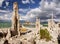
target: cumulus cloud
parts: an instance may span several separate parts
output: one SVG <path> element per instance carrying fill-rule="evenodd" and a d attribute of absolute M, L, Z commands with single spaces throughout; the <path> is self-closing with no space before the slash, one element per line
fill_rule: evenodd
<path fill-rule="evenodd" d="M 11 11 L 5 10 L 0 10 L 0 12 L 5 12 L 6 13 Z"/>
<path fill-rule="evenodd" d="M 0 10 L 0 20 L 11 20 L 12 12 L 11 12 L 8 10 Z"/>
<path fill-rule="evenodd" d="M 0 16 L 0 20 L 8 20 L 8 16 L 5 14 L 4 16 Z"/>
<path fill-rule="evenodd" d="M 27 20 L 28 19 L 35 18 L 33 17 L 38 16 L 37 13 L 39 14 L 41 11 L 40 9 L 36 8 L 37 9 L 33 9 L 28 12 L 27 12 L 26 16 L 22 16 L 22 18 Z"/>
<path fill-rule="evenodd" d="M 44 22 L 44 21 L 46 22 L 46 21 L 48 21 L 48 19 L 50 19 L 52 15 L 51 14 L 52 14 L 52 11 L 54 15 L 54 19 L 55 21 L 59 21 L 60 18 L 60 1 L 59 0 L 54 0 L 49 3 L 48 3 L 48 1 L 45 1 L 45 0 L 41 0 L 41 2 L 39 3 L 40 5 L 39 7 L 33 9 L 30 9 L 30 10 L 29 9 L 19 9 L 19 10 L 21 13 L 27 13 L 26 15 L 20 15 L 20 20 L 28 20 L 28 21 L 34 21 L 36 17 L 39 17 L 41 19 L 41 22 Z M 0 16 L 0 19 L 3 19 L 5 17 L 5 19 L 9 20 L 8 19 L 11 19 L 10 15 L 13 13 L 9 14 L 10 12 L 8 12 L 4 10 L 0 10 L 0 12 L 2 12 L 7 14 L 4 14 L 3 16 Z M 36 3 L 33 0 L 22 0 L 22 2 L 24 4 L 33 2 L 32 3 Z M 7 3 L 7 7 L 9 3 Z M 9 15 L 8 14 L 9 14 Z"/>
<path fill-rule="evenodd" d="M 29 3 L 31 2 L 28 0 L 22 0 L 23 5 L 24 4 Z"/>
<path fill-rule="evenodd" d="M 34 21 L 36 17 L 41 17 L 39 18 L 43 21 L 41 22 L 46 21 L 51 18 L 52 15 L 51 15 L 53 11 L 53 15 L 56 22 L 57 21 L 59 20 L 60 18 L 57 17 L 60 15 L 60 8 L 55 6 L 57 6 L 57 4 L 53 1 L 49 3 L 47 1 L 43 0 L 40 2 L 41 7 L 40 5 L 38 8 L 32 9 L 31 10 L 27 12 L 26 16 L 21 16 L 24 17 L 22 18 L 26 20 L 30 20 Z M 58 19 L 58 20 L 57 20 L 57 19 Z"/>
<path fill-rule="evenodd" d="M 3 16 L 0 16 L 0 20 L 11 20 L 11 17 L 8 16 L 8 14 L 4 14 Z"/>
<path fill-rule="evenodd" d="M 33 0 L 22 0 L 22 3 L 25 4 L 30 3 L 30 1 L 33 3 L 35 3 Z"/>
<path fill-rule="evenodd" d="M 19 9 L 19 12 L 27 13 L 26 12 L 31 8 L 27 9 Z"/>
<path fill-rule="evenodd" d="M 6 2 L 6 6 L 10 5 L 9 4 L 9 2 Z"/>
<path fill-rule="evenodd" d="M 45 8 L 55 8 L 56 7 L 56 3 L 53 2 L 53 1 L 49 3 L 47 2 L 49 1 L 41 0 L 42 1 L 38 4 L 42 5 L 40 6 L 43 11 Z"/>
<path fill-rule="evenodd" d="M 53 2 L 57 5 L 55 6 L 60 8 L 60 0 L 53 0 Z"/>
<path fill-rule="evenodd" d="M 59 4 L 60 2 L 60 0 L 53 0 L 53 2 L 56 2 L 54 3 Z"/>
<path fill-rule="evenodd" d="M 0 8 L 2 6 L 2 2 L 5 0 L 0 0 Z"/>

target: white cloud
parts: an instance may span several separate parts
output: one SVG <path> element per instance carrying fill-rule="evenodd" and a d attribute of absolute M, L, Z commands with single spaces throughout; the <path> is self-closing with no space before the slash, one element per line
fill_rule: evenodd
<path fill-rule="evenodd" d="M 31 3 L 36 3 L 32 0 L 22 0 L 23 5 L 24 4 L 29 3 L 33 2 Z"/>
<path fill-rule="evenodd" d="M 60 8 L 60 0 L 53 0 L 53 2 L 57 5 L 55 6 Z"/>
<path fill-rule="evenodd" d="M 59 22 L 60 22 L 60 19 L 54 19 L 54 21 Z"/>
<path fill-rule="evenodd" d="M 0 8 L 2 6 L 2 2 L 5 0 L 0 0 Z"/>
<path fill-rule="evenodd" d="M 27 12 L 26 16 L 23 16 L 21 17 L 25 20 L 31 20 L 35 21 L 32 19 L 36 19 L 34 18 L 39 17 L 43 19 L 42 22 L 44 21 L 48 21 L 46 20 L 52 17 L 51 16 L 52 12 L 54 12 L 54 17 L 55 21 L 57 21 L 58 18 L 57 15 L 60 14 L 59 11 L 60 13 L 60 8 L 58 6 L 56 9 L 56 5 L 57 6 L 55 2 L 50 2 L 50 4 L 48 4 L 48 2 L 44 0 L 41 2 L 40 1 L 41 6 L 37 8 L 33 9 L 31 9 L 31 10 Z M 43 11 L 42 12 L 42 10 L 43 10 Z M 55 19 L 55 18 L 56 18 L 57 19 Z M 59 19 L 60 19 L 60 18 L 59 17 Z M 58 19 L 58 21 L 59 21 L 59 20 Z"/>
<path fill-rule="evenodd" d="M 29 3 L 31 2 L 28 0 L 22 0 L 23 5 L 24 4 Z"/>
<path fill-rule="evenodd" d="M 19 11 L 25 11 L 23 9 L 19 9 Z"/>
<path fill-rule="evenodd" d="M 54 21 L 59 22 L 60 22 L 60 19 L 53 19 Z M 44 20 L 41 20 L 41 22 L 48 22 L 48 19 Z"/>
<path fill-rule="evenodd" d="M 60 2 L 60 0 L 53 0 L 54 3 L 59 4 Z"/>
<path fill-rule="evenodd" d="M 42 10 L 44 9 L 45 4 L 45 0 L 41 0 L 41 2 L 39 3 Z"/>
<path fill-rule="evenodd" d="M 5 16 L 0 16 L 0 20 L 6 20 L 9 19 Z"/>
<path fill-rule="evenodd" d="M 48 2 L 45 2 L 44 8 L 49 7 L 49 6 Z"/>
<path fill-rule="evenodd" d="M 39 17 L 44 20 L 41 20 L 42 22 L 47 21 L 47 19 L 49 19 L 51 17 L 52 11 L 54 12 L 54 17 L 56 17 L 56 19 L 54 19 L 55 21 L 59 21 L 60 18 L 58 19 L 57 15 L 60 15 L 60 9 L 59 6 L 60 4 L 57 5 L 57 4 L 56 4 L 57 2 L 56 3 L 54 1 L 53 2 L 50 2 L 50 4 L 48 4 L 48 2 L 44 0 L 42 2 L 40 2 L 41 6 L 37 8 L 32 9 L 30 11 L 28 11 L 29 9 L 19 9 L 19 11 L 22 11 L 22 12 L 27 12 L 27 14 L 25 16 L 22 16 L 22 15 L 20 16 L 20 20 L 33 20 L 33 22 L 36 17 Z M 4 16 L 0 16 L 0 19 L 6 19 L 8 20 L 11 19 L 11 17 L 9 18 L 9 15 L 11 15 L 12 13 L 10 14 L 7 11 L 4 10 L 0 10 L 0 12 L 2 11 L 2 12 L 7 12 L 8 14 L 5 14 Z M 22 3 L 26 4 L 26 3 L 30 3 L 30 2 L 34 3 L 34 1 L 33 0 L 26 0 L 26 1 L 22 0 Z M 7 3 L 8 6 L 8 3 Z M 57 7 L 56 6 L 57 6 Z M 28 11 L 28 12 L 27 11 Z M 8 14 L 9 14 L 9 15 Z"/>
<path fill-rule="evenodd" d="M 5 10 L 0 10 L 0 12 L 5 12 L 6 13 L 11 11 Z"/>
<path fill-rule="evenodd" d="M 6 2 L 6 6 L 10 5 L 9 4 L 9 2 Z"/>
<path fill-rule="evenodd" d="M 1 16 L 0 15 L 0 20 L 11 20 L 11 17 L 8 17 L 8 14 L 6 14 Z"/>
<path fill-rule="evenodd" d="M 50 7 L 56 7 L 56 4 L 53 2 L 51 2 L 50 5 Z"/>
<path fill-rule="evenodd" d="M 2 15 L 0 15 L 0 20 L 11 20 L 11 18 L 12 12 L 11 12 L 8 10 L 0 10 L 1 13 L 2 11 Z M 3 13 L 4 13 L 4 14 L 3 15 Z"/>
<path fill-rule="evenodd" d="M 24 20 L 28 20 L 37 16 L 41 11 L 39 8 L 35 8 L 37 9 L 32 9 L 28 12 L 27 12 L 26 16 L 22 16 L 22 17 Z M 37 15 L 37 13 L 38 13 L 38 14 Z"/>
<path fill-rule="evenodd" d="M 26 13 L 29 9 L 19 9 L 20 12 Z"/>
<path fill-rule="evenodd" d="M 48 1 L 43 0 L 38 4 L 42 5 L 40 6 L 42 10 L 45 8 L 55 8 L 56 6 L 55 2 L 51 1 L 53 2 L 48 3 Z"/>

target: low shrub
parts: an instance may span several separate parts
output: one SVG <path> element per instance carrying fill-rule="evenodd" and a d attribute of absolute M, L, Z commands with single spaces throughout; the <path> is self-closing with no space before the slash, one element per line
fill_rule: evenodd
<path fill-rule="evenodd" d="M 52 40 L 50 39 L 52 38 L 48 30 L 46 29 L 40 29 L 40 39 L 46 39 L 46 41 Z"/>

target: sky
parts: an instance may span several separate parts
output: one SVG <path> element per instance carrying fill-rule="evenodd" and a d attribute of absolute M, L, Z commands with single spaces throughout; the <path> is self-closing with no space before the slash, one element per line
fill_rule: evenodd
<path fill-rule="evenodd" d="M 39 17 L 42 23 L 43 22 L 48 21 L 49 18 L 50 20 L 53 13 L 53 17 L 55 21 L 60 21 L 60 0 L 0 0 L 0 20 L 11 20 L 13 13 L 13 3 L 16 2 L 18 3 L 18 10 L 19 8 L 18 12 L 19 14 L 18 15 L 20 16 L 20 20 L 34 21 L 35 21 L 36 17 Z"/>

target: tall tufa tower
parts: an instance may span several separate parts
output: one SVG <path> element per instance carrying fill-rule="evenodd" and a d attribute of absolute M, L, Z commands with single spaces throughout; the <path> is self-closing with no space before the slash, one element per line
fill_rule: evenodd
<path fill-rule="evenodd" d="M 40 19 L 36 17 L 36 29 L 39 30 L 40 30 Z"/>
<path fill-rule="evenodd" d="M 51 18 L 51 19 L 48 20 L 48 28 L 49 26 L 50 30 L 54 30 L 52 29 L 55 28 L 55 23 L 53 19 L 53 12 Z"/>
<path fill-rule="evenodd" d="M 16 36 L 19 32 L 19 21 L 18 10 L 18 6 L 17 2 L 14 2 L 13 5 L 13 10 L 12 21 L 12 28 L 15 32 L 15 34 Z"/>

